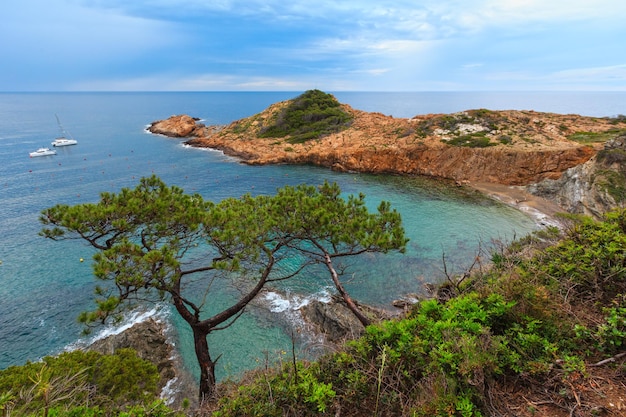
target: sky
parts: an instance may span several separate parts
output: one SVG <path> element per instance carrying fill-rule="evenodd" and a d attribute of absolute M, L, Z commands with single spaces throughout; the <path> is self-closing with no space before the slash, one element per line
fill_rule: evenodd
<path fill-rule="evenodd" d="M 0 2 L 0 91 L 302 91 L 315 88 L 327 91 L 536 91 L 541 90 L 626 91 L 626 0 L 314 0 L 4 0 Z"/>

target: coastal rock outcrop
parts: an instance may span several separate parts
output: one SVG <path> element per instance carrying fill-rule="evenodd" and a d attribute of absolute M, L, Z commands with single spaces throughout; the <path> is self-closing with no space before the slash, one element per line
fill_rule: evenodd
<path fill-rule="evenodd" d="M 205 125 L 198 123 L 198 118 L 193 118 L 187 115 L 174 115 L 165 120 L 161 120 L 151 123 L 147 130 L 155 134 L 159 134 L 170 137 L 181 138 L 187 138 L 205 134 Z"/>
<path fill-rule="evenodd" d="M 164 324 L 153 319 L 149 319 L 144 321 L 137 323 L 128 329 L 119 333 L 97 340 L 86 349 L 109 355 L 114 354 L 116 350 L 126 348 L 132 348 L 137 352 L 138 356 L 145 360 L 152 362 L 156 365 L 160 375 L 159 387 L 162 388 L 171 380 L 176 377 L 176 364 L 173 358 L 174 348 L 168 341 Z"/>
<path fill-rule="evenodd" d="M 361 335 L 364 329 L 362 325 L 350 310 L 342 304 L 336 302 L 332 303 L 326 303 L 318 301 L 314 301 L 301 308 L 304 319 L 313 326 L 316 333 L 323 334 L 327 341 L 334 343 L 350 338 L 355 338 Z"/>
<path fill-rule="evenodd" d="M 619 205 L 623 205 L 626 200 L 626 133 L 606 142 L 603 149 L 587 162 L 566 170 L 560 178 L 553 180 L 546 180 L 525 187 L 530 193 L 555 202 L 567 212 L 587 215 L 599 219 L 603 214 Z"/>
<path fill-rule="evenodd" d="M 333 344 L 341 342 L 347 339 L 353 339 L 362 335 L 365 330 L 362 324 L 339 296 L 334 296 L 328 301 L 313 300 L 300 308 L 303 319 L 312 327 L 311 330 L 315 333 L 323 336 L 326 342 Z M 387 311 L 358 303 L 356 303 L 363 313 L 376 321 L 385 319 L 389 319 L 400 314 L 396 311 Z"/>
<path fill-rule="evenodd" d="M 423 175 L 454 180 L 460 182 L 491 182 L 508 185 L 526 185 L 548 179 L 558 179 L 565 170 L 587 162 L 597 151 L 594 147 L 569 140 L 568 136 L 578 131 L 599 132 L 615 127 L 609 120 L 573 115 L 563 115 L 525 111 L 499 111 L 475 110 L 449 115 L 427 115 L 406 119 L 359 111 L 343 104 L 345 110 L 353 115 L 353 123 L 346 130 L 302 143 L 290 143 L 288 138 L 259 138 L 258 133 L 269 120 L 274 120 L 281 106 L 273 105 L 265 111 L 254 116 L 236 121 L 216 132 L 209 132 L 186 141 L 188 145 L 218 149 L 229 155 L 239 157 L 247 164 L 312 164 L 329 167 L 335 170 L 406 175 Z"/>

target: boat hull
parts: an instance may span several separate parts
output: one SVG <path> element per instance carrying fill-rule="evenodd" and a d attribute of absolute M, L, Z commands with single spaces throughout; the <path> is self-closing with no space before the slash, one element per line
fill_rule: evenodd
<path fill-rule="evenodd" d="M 49 156 L 56 155 L 56 151 L 52 150 L 48 148 L 41 148 L 36 151 L 28 153 L 31 158 L 34 157 Z"/>
<path fill-rule="evenodd" d="M 52 146 L 57 147 L 65 146 L 76 145 L 77 143 L 77 141 L 72 139 L 57 139 L 52 142 L 51 141 Z"/>

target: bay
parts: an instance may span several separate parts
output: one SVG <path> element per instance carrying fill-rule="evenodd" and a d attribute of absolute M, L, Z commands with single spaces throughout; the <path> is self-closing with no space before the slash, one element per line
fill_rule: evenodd
<path fill-rule="evenodd" d="M 38 236 L 40 211 L 57 203 L 72 204 L 97 201 L 101 191 L 116 192 L 123 187 L 134 187 L 142 176 L 156 174 L 166 182 L 215 201 L 244 194 L 270 194 L 283 185 L 319 184 L 326 180 L 338 183 L 345 194 L 364 193 L 372 210 L 383 199 L 401 212 L 410 242 L 406 255 L 366 257 L 351 265 L 348 289 L 359 301 L 387 307 L 391 300 L 409 292 L 420 292 L 423 283 L 442 279 L 441 260 L 443 252 L 455 270 L 466 268 L 472 261 L 478 246 L 494 239 L 510 239 L 536 229 L 534 219 L 491 200 L 463 193 L 433 180 L 336 172 L 313 166 L 248 166 L 219 152 L 186 147 L 179 141 L 145 133 L 147 123 L 181 113 L 201 118 L 205 124 L 222 124 L 263 111 L 270 104 L 299 95 L 293 92 L 236 93 L 214 92 L 208 93 L 0 93 L 0 309 L 0 369 L 59 352 L 81 340 L 81 327 L 76 321 L 77 314 L 92 307 L 95 281 L 91 271 L 92 250 L 79 241 L 54 242 Z M 355 108 L 403 117 L 427 113 L 448 113 L 472 108 L 521 109 L 602 116 L 626 113 L 626 93 L 380 93 L 336 92 L 335 97 Z M 255 309 L 228 329 L 210 336 L 213 356 L 223 354 L 218 371 L 220 379 L 254 367 L 267 356 L 279 357 L 292 346 L 290 329 L 298 319 L 294 307 L 312 297 L 327 297 L 331 289 L 322 273 L 314 279 L 302 280 L 260 299 Z M 55 113 L 79 144 L 58 149 L 54 157 L 29 158 L 27 153 L 50 143 L 58 133 Z M 192 346 L 188 332 L 165 307 L 160 311 L 173 325 L 173 337 L 189 368 L 194 369 Z M 302 355 L 314 350 L 317 342 L 300 335 L 297 343 Z M 230 296 L 225 288 L 223 303 Z"/>

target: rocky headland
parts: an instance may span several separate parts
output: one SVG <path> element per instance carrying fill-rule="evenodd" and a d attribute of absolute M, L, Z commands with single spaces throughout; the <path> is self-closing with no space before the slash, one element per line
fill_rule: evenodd
<path fill-rule="evenodd" d="M 148 131 L 172 137 L 183 137 L 189 146 L 217 149 L 248 164 L 311 164 L 328 167 L 334 170 L 405 175 L 420 175 L 451 180 L 461 185 L 468 185 L 523 210 L 551 215 L 558 211 L 567 211 L 597 216 L 620 203 L 620 187 L 626 184 L 621 155 L 625 152 L 626 117 L 604 118 L 513 110 L 506 111 L 472 110 L 451 114 L 418 115 L 411 118 L 399 118 L 357 110 L 341 103 L 341 109 L 352 117 L 350 124 L 344 130 L 301 142 L 292 141 L 289 137 L 261 137 L 262 132 L 279 119 L 291 100 L 274 104 L 262 112 L 224 126 L 205 126 L 187 115 L 179 115 L 152 123 Z M 597 155 L 610 154 L 599 166 Z M 598 170 L 605 174 L 599 178 Z"/>

